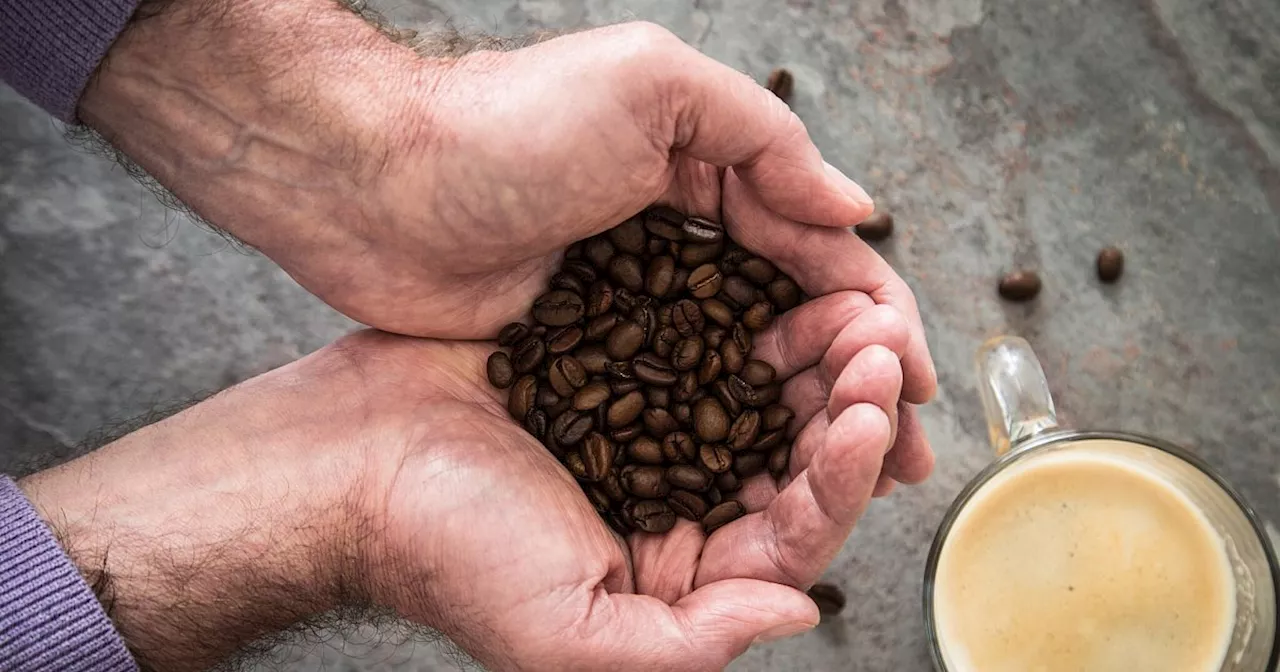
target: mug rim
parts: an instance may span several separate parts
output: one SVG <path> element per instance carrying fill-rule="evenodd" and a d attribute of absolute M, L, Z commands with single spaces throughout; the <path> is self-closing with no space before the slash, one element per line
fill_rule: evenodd
<path fill-rule="evenodd" d="M 935 533 L 926 562 L 922 595 L 924 620 L 934 669 L 945 672 L 951 670 L 944 662 L 936 627 L 933 599 L 935 579 L 942 548 L 959 514 L 968 504 L 974 495 L 996 475 L 1012 464 L 1041 449 L 1063 442 L 1099 439 L 1112 439 L 1145 445 L 1168 453 L 1191 465 L 1205 475 L 1227 494 L 1244 516 L 1261 544 L 1270 571 L 1275 604 L 1280 608 L 1280 563 L 1260 518 L 1239 492 L 1202 458 L 1173 443 L 1148 435 L 1120 431 L 1055 429 L 1038 434 L 1010 447 L 1009 451 L 993 460 L 976 475 L 970 479 L 949 505 Z M 1273 638 L 1270 655 L 1265 670 L 1275 672 L 1280 665 L 1280 635 Z"/>

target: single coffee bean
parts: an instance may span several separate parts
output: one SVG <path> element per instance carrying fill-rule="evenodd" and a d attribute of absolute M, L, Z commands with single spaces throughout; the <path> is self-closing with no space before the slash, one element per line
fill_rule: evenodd
<path fill-rule="evenodd" d="M 708 443 L 702 445 L 699 449 L 699 457 L 701 465 L 713 473 L 719 474 L 728 471 L 732 466 L 733 456 L 727 447 L 721 444 L 712 444 Z"/>
<path fill-rule="evenodd" d="M 682 299 L 674 305 L 672 311 L 672 325 L 682 337 L 689 337 L 700 334 L 705 326 L 703 312 L 696 302 L 686 299 Z"/>
<path fill-rule="evenodd" d="M 571 244 L 566 248 L 565 259 L 568 260 L 573 260 L 582 258 L 583 254 L 583 241 L 578 241 Z"/>
<path fill-rule="evenodd" d="M 670 389 L 667 387 L 649 387 L 646 391 L 647 405 L 651 408 L 667 409 L 670 405 Z"/>
<path fill-rule="evenodd" d="M 766 88 L 781 100 L 789 104 L 794 88 L 794 77 L 786 68 L 776 68 L 770 74 L 766 82 Z"/>
<path fill-rule="evenodd" d="M 539 384 L 535 404 L 540 407 L 548 407 L 553 406 L 560 402 L 561 398 L 549 384 Z"/>
<path fill-rule="evenodd" d="M 622 488 L 619 476 L 619 469 L 615 464 L 615 467 L 597 486 L 608 496 L 610 500 L 616 503 L 624 501 L 627 496 L 626 492 Z"/>
<path fill-rule="evenodd" d="M 703 334 L 704 341 L 708 349 L 715 349 L 718 353 L 727 336 L 728 332 L 720 326 L 713 325 L 706 328 Z"/>
<path fill-rule="evenodd" d="M 514 381 L 516 373 L 509 356 L 505 352 L 495 351 L 488 359 L 486 365 L 486 372 L 490 384 L 499 389 L 505 389 L 511 386 Z"/>
<path fill-rule="evenodd" d="M 762 408 L 777 403 L 781 398 L 782 391 L 780 383 L 776 382 L 760 387 L 756 388 L 757 396 L 757 408 Z"/>
<path fill-rule="evenodd" d="M 769 454 L 767 465 L 769 472 L 776 478 L 780 478 L 787 470 L 791 450 L 791 446 L 783 444 L 773 448 Z"/>
<path fill-rule="evenodd" d="M 674 512 L 665 501 L 654 499 L 639 500 L 631 509 L 631 518 L 638 529 L 644 532 L 657 534 L 664 533 L 672 529 L 676 520 L 676 516 Z"/>
<path fill-rule="evenodd" d="M 614 459 L 615 447 L 606 437 L 596 432 L 590 432 L 586 437 L 580 450 L 585 469 L 585 479 L 594 482 L 604 479 L 612 468 Z"/>
<path fill-rule="evenodd" d="M 644 216 L 645 228 L 650 233 L 668 241 L 679 241 L 683 239 L 683 231 L 681 227 L 687 217 L 673 208 L 658 206 L 645 212 Z"/>
<path fill-rule="evenodd" d="M 563 462 L 567 456 L 565 448 L 560 446 L 552 433 L 549 426 L 543 442 L 549 453 L 553 455 L 558 460 Z"/>
<path fill-rule="evenodd" d="M 588 290 L 585 302 L 585 316 L 593 318 L 606 314 L 613 305 L 613 288 L 606 282 L 602 280 L 592 284 Z"/>
<path fill-rule="evenodd" d="M 712 386 L 712 394 L 728 412 L 734 419 L 743 413 L 743 408 L 741 404 L 733 395 L 728 385 L 727 381 L 722 379 L 715 382 Z"/>
<path fill-rule="evenodd" d="M 723 441 L 728 435 L 730 420 L 724 409 L 716 399 L 708 397 L 697 402 L 693 409 L 693 418 L 695 432 L 699 440 L 706 442 L 714 442 Z"/>
<path fill-rule="evenodd" d="M 611 502 L 608 496 L 598 487 L 593 485 L 584 489 L 589 500 L 593 506 L 599 512 L 606 513 L 611 506 Z"/>
<path fill-rule="evenodd" d="M 675 259 L 666 255 L 662 255 L 653 258 L 649 265 L 646 276 L 645 289 L 652 295 L 658 297 L 666 296 L 671 290 L 673 285 L 675 266 Z"/>
<path fill-rule="evenodd" d="M 656 237 L 650 237 L 648 241 L 647 251 L 650 256 L 655 256 L 662 255 L 667 252 L 669 241 Z"/>
<path fill-rule="evenodd" d="M 628 465 L 621 470 L 619 477 L 625 491 L 637 497 L 646 498 L 652 498 L 665 497 L 670 491 L 670 486 L 666 478 L 666 472 L 662 467 L 650 466 Z"/>
<path fill-rule="evenodd" d="M 610 391 L 607 383 L 596 381 L 588 384 L 576 391 L 573 398 L 573 409 L 579 411 L 587 411 L 603 405 L 610 398 Z"/>
<path fill-rule="evenodd" d="M 617 512 L 624 524 L 628 534 L 636 529 L 634 521 L 631 514 L 635 504 L 640 500 L 630 496 L 618 507 Z"/>
<path fill-rule="evenodd" d="M 503 347 L 512 347 L 529 336 L 531 330 L 527 325 L 517 322 L 513 322 L 503 327 L 499 333 L 498 338 L 498 344 Z"/>
<path fill-rule="evenodd" d="M 688 428 L 692 426 L 692 411 L 691 406 L 687 403 L 677 403 L 672 406 L 671 411 L 672 415 L 682 427 Z"/>
<path fill-rule="evenodd" d="M 753 410 L 745 410 L 734 421 L 729 431 L 728 442 L 730 449 L 736 452 L 744 450 L 752 446 L 755 442 L 760 432 L 761 414 Z"/>
<path fill-rule="evenodd" d="M 709 509 L 706 502 L 697 494 L 684 490 L 674 489 L 666 500 L 669 507 L 680 517 L 695 522 L 699 522 Z"/>
<path fill-rule="evenodd" d="M 579 259 L 577 260 L 567 260 L 562 265 L 562 271 L 577 277 L 582 281 L 582 286 L 584 290 L 598 279 L 596 271 L 589 262 Z"/>
<path fill-rule="evenodd" d="M 741 503 L 735 500 L 725 500 L 709 510 L 702 520 L 704 531 L 709 534 L 726 524 L 746 514 L 745 508 Z"/>
<path fill-rule="evenodd" d="M 760 360 L 752 359 L 747 361 L 738 376 L 749 385 L 756 386 L 762 386 L 767 385 L 773 382 L 777 373 L 774 368 L 766 362 Z"/>
<path fill-rule="evenodd" d="M 541 407 L 547 414 L 550 420 L 554 420 L 564 413 L 572 408 L 572 398 L 563 398 L 553 404 Z"/>
<path fill-rule="evenodd" d="M 530 334 L 532 337 L 543 338 L 547 332 L 548 328 L 545 324 L 537 324 L 531 327 Z"/>
<path fill-rule="evenodd" d="M 682 228 L 686 241 L 697 243 L 717 243 L 724 237 L 724 229 L 720 224 L 699 216 L 691 216 L 684 221 Z"/>
<path fill-rule="evenodd" d="M 886 212 L 876 211 L 865 220 L 855 226 L 855 231 L 860 238 L 871 241 L 879 241 L 887 238 L 893 233 L 894 225 L 894 220 L 892 215 Z"/>
<path fill-rule="evenodd" d="M 723 371 L 732 374 L 740 373 L 745 364 L 746 356 L 734 340 L 725 340 L 720 347 L 721 358 Z"/>
<path fill-rule="evenodd" d="M 724 248 L 723 242 L 705 244 L 701 243 L 686 243 L 680 247 L 679 259 L 682 266 L 692 269 L 704 264 L 715 262 L 720 256 Z"/>
<path fill-rule="evenodd" d="M 609 436 L 616 444 L 625 444 L 641 436 L 644 432 L 644 425 L 638 421 L 624 427 L 611 430 Z"/>
<path fill-rule="evenodd" d="M 553 356 L 562 355 L 576 349 L 583 339 L 584 333 L 581 328 L 574 326 L 568 326 L 549 332 L 546 343 L 547 353 Z"/>
<path fill-rule="evenodd" d="M 735 323 L 731 329 L 729 337 L 738 347 L 745 356 L 749 354 L 752 348 L 752 338 L 750 332 L 740 323 Z"/>
<path fill-rule="evenodd" d="M 686 490 L 697 491 L 705 490 L 710 484 L 711 479 L 701 470 L 694 466 L 682 464 L 677 464 L 667 468 L 665 475 L 666 481 L 673 487 Z"/>
<path fill-rule="evenodd" d="M 609 278 L 619 286 L 633 293 L 642 291 L 644 287 L 644 272 L 641 262 L 637 257 L 630 254 L 620 254 L 611 260 L 609 266 Z"/>
<path fill-rule="evenodd" d="M 642 326 L 630 320 L 626 320 L 618 324 L 609 334 L 605 343 L 606 354 L 614 361 L 628 360 L 638 352 L 644 344 L 645 336 Z"/>
<path fill-rule="evenodd" d="M 734 492 L 740 489 L 741 483 L 737 476 L 731 470 L 717 475 L 714 484 L 717 490 L 724 492 Z"/>
<path fill-rule="evenodd" d="M 627 446 L 627 456 L 635 463 L 658 465 L 663 464 L 663 456 L 661 443 L 650 436 L 640 435 Z"/>
<path fill-rule="evenodd" d="M 697 267 L 690 274 L 687 284 L 688 291 L 696 298 L 705 299 L 716 295 L 721 290 L 723 279 L 718 268 L 713 264 L 708 263 Z"/>
<path fill-rule="evenodd" d="M 578 479 L 586 480 L 586 466 L 580 454 L 576 452 L 570 452 L 564 455 L 563 462 L 571 474 Z"/>
<path fill-rule="evenodd" d="M 660 327 L 664 327 L 671 326 L 672 322 L 672 316 L 674 305 L 669 303 L 661 306 L 658 311 L 658 323 Z"/>
<path fill-rule="evenodd" d="M 708 396 L 705 389 L 698 387 L 690 398 L 688 403 L 694 404 L 703 398 Z"/>
<path fill-rule="evenodd" d="M 512 354 L 513 365 L 516 372 L 523 374 L 535 371 L 543 361 L 546 353 L 545 343 L 540 339 L 531 335 L 515 347 Z"/>
<path fill-rule="evenodd" d="M 1037 296 L 1041 289 L 1042 285 L 1040 278 L 1036 272 L 1027 270 L 1017 270 L 1006 274 L 999 279 L 998 288 L 999 295 L 1007 300 L 1015 302 L 1029 301 Z"/>
<path fill-rule="evenodd" d="M 532 310 L 533 318 L 541 324 L 550 327 L 568 326 L 581 319 L 585 312 L 585 305 L 582 297 L 578 294 L 568 290 L 558 289 L 547 292 L 535 300 Z"/>
<path fill-rule="evenodd" d="M 754 332 L 763 331 L 771 325 L 774 317 L 773 308 L 772 304 L 765 302 L 759 302 L 751 305 L 744 314 L 742 322 L 747 329 Z"/>
<path fill-rule="evenodd" d="M 621 397 L 633 391 L 640 389 L 641 385 L 640 381 L 634 379 L 610 378 L 608 382 L 609 388 L 612 394 L 616 397 Z"/>
<path fill-rule="evenodd" d="M 843 591 L 837 586 L 827 583 L 815 583 L 807 592 L 808 597 L 816 604 L 821 614 L 826 615 L 838 615 L 846 605 L 846 597 Z"/>
<path fill-rule="evenodd" d="M 604 432 L 608 426 L 607 417 L 607 406 L 602 404 L 594 408 L 587 412 L 592 416 L 593 423 L 593 427 L 597 428 L 602 432 Z"/>
<path fill-rule="evenodd" d="M 1100 281 L 1110 284 L 1116 282 L 1122 274 L 1124 269 L 1124 256 L 1122 251 L 1116 247 L 1107 247 L 1100 251 L 1097 257 L 1096 264 L 1097 274 Z"/>
<path fill-rule="evenodd" d="M 558 416 L 552 424 L 551 430 L 560 446 L 568 447 L 577 445 L 592 428 L 594 423 L 591 415 L 572 410 L 567 410 Z"/>
<path fill-rule="evenodd" d="M 697 367 L 701 360 L 704 352 L 704 342 L 700 336 L 695 335 L 681 340 L 675 347 L 671 356 L 671 364 L 677 371 L 688 371 Z"/>
<path fill-rule="evenodd" d="M 662 444 L 662 452 L 665 459 L 673 463 L 684 463 L 691 462 L 696 458 L 697 448 L 692 436 L 684 432 L 673 432 L 664 437 Z"/>
<path fill-rule="evenodd" d="M 642 327 L 644 338 L 644 343 L 643 347 L 651 345 L 653 336 L 657 330 L 656 311 L 652 305 L 646 304 L 635 306 L 631 314 L 631 320 Z"/>
<path fill-rule="evenodd" d="M 617 249 L 623 252 L 635 255 L 641 255 L 647 247 L 647 236 L 644 229 L 643 217 L 638 215 L 625 221 L 607 232 L 608 237 Z"/>
<path fill-rule="evenodd" d="M 722 369 L 722 362 L 719 353 L 713 349 L 707 349 L 703 356 L 702 362 L 698 370 L 698 383 L 703 386 L 709 385 L 718 378 Z"/>
<path fill-rule="evenodd" d="M 733 313 L 731 308 L 723 302 L 717 299 L 709 298 L 702 301 L 700 305 L 701 309 L 701 314 L 708 320 L 726 328 L 731 327 L 733 323 Z M 702 329 L 698 329 L 695 331 L 702 331 Z"/>
<path fill-rule="evenodd" d="M 675 345 L 681 338 L 675 328 L 671 326 L 664 326 L 659 328 L 652 342 L 652 347 L 655 354 L 664 359 L 670 357 Z"/>
<path fill-rule="evenodd" d="M 614 401 L 608 408 L 608 425 L 615 428 L 624 426 L 636 420 L 644 409 L 644 395 L 638 390 L 634 390 Z"/>
<path fill-rule="evenodd" d="M 651 436 L 662 438 L 672 433 L 679 429 L 679 424 L 675 419 L 667 410 L 659 408 L 649 408 L 642 413 L 644 425 Z"/>
<path fill-rule="evenodd" d="M 666 360 L 653 353 L 642 353 L 632 361 L 632 368 L 636 378 L 649 385 L 668 387 L 673 385 L 677 382 L 679 373 Z"/>
<path fill-rule="evenodd" d="M 740 479 L 745 479 L 760 473 L 765 469 L 768 455 L 765 453 L 753 451 L 745 451 L 735 453 L 733 471 Z"/>
<path fill-rule="evenodd" d="M 765 259 L 757 257 L 752 257 L 742 262 L 737 268 L 737 272 L 751 282 L 758 286 L 764 287 L 774 280 L 777 274 L 777 269 L 772 263 Z"/>
<path fill-rule="evenodd" d="M 682 292 L 686 290 L 688 280 L 690 273 L 690 269 L 681 267 L 676 269 L 673 279 L 673 286 L 668 296 L 674 297 L 679 296 Z M 675 242 L 670 245 L 675 248 Z"/>
<path fill-rule="evenodd" d="M 735 375 L 730 375 L 727 381 L 728 388 L 732 396 L 745 406 L 754 407 L 761 406 L 759 397 L 755 388 L 740 377 Z"/>
<path fill-rule="evenodd" d="M 593 266 L 599 270 L 606 270 L 610 259 L 615 255 L 615 248 L 611 242 L 606 237 L 598 236 L 587 240 L 584 245 L 584 255 Z"/>
<path fill-rule="evenodd" d="M 597 342 L 605 340 L 609 334 L 617 325 L 621 319 L 616 313 L 610 312 L 593 318 L 588 322 L 584 332 L 584 336 L 587 341 Z"/>
<path fill-rule="evenodd" d="M 619 312 L 625 314 L 629 314 L 635 307 L 637 300 L 636 295 L 624 287 L 615 288 L 614 297 L 614 304 Z"/>
<path fill-rule="evenodd" d="M 673 401 L 689 403 L 698 391 L 697 372 L 690 371 L 686 371 L 680 375 L 672 391 Z"/>
<path fill-rule="evenodd" d="M 723 493 L 718 488 L 713 485 L 705 494 L 706 501 L 713 507 L 720 504 L 724 499 Z"/>
<path fill-rule="evenodd" d="M 760 434 L 755 442 L 751 446 L 751 450 L 762 451 L 768 451 L 782 444 L 785 439 L 785 430 L 773 430 L 775 431 L 765 432 Z"/>
<path fill-rule="evenodd" d="M 719 298 L 731 308 L 738 310 L 744 310 L 754 303 L 756 288 L 747 280 L 741 276 L 731 275 L 723 279 L 720 291 Z"/>
<path fill-rule="evenodd" d="M 550 283 L 551 288 L 567 290 L 579 295 L 585 295 L 586 289 L 581 278 L 573 274 L 565 272 L 561 272 L 552 276 Z"/>
<path fill-rule="evenodd" d="M 778 312 L 784 312 L 798 305 L 801 297 L 799 287 L 789 278 L 782 276 L 770 282 L 766 289 L 766 294 Z"/>
<path fill-rule="evenodd" d="M 549 422 L 547 414 L 541 409 L 534 408 L 530 410 L 525 419 L 524 424 L 525 429 L 532 435 L 540 440 L 544 439 Z"/>
<path fill-rule="evenodd" d="M 563 355 L 552 362 L 549 372 L 548 380 L 554 390 L 562 397 L 570 397 L 575 394 L 576 390 L 586 385 L 588 381 L 588 375 L 585 369 L 576 358 L 569 355 Z"/>
<path fill-rule="evenodd" d="M 785 429 L 788 424 L 794 416 L 794 411 L 784 406 L 775 404 L 767 407 L 761 412 L 762 428 L 767 431 Z"/>
<path fill-rule="evenodd" d="M 517 421 L 522 421 L 533 407 L 538 390 L 537 379 L 535 375 L 525 375 L 518 379 L 514 384 L 509 394 L 508 403 L 508 410 Z"/>

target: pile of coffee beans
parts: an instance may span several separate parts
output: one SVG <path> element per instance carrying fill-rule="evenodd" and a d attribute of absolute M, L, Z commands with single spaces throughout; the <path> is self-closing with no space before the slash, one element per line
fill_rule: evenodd
<path fill-rule="evenodd" d="M 781 313 L 806 300 L 798 286 L 770 262 L 736 245 L 717 222 L 656 206 L 599 235 L 570 246 L 549 290 L 534 301 L 531 312 L 533 326 L 515 322 L 501 329 L 499 345 L 510 350 L 495 352 L 486 363 L 489 381 L 498 388 L 509 389 L 508 411 L 570 471 L 601 515 L 617 531 L 667 532 L 680 517 L 701 523 L 708 533 L 746 513 L 734 496 L 744 479 L 769 471 L 776 478 L 786 470 L 791 449 L 786 430 L 795 413 L 779 403 L 782 388 L 771 365 L 751 357 L 753 339 Z"/>

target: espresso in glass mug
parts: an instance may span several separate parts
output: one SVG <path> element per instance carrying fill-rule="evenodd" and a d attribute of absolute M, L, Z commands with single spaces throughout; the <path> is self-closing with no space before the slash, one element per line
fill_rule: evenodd
<path fill-rule="evenodd" d="M 1271 672 L 1280 654 L 1276 620 L 1280 569 L 1258 519 L 1239 494 L 1198 458 L 1161 440 L 1116 432 L 1080 432 L 1060 429 L 1042 370 L 1026 340 L 1003 336 L 986 343 L 977 355 L 980 383 L 996 460 L 964 489 L 949 510 L 935 538 L 926 569 L 924 605 L 936 668 L 948 672 Z"/>

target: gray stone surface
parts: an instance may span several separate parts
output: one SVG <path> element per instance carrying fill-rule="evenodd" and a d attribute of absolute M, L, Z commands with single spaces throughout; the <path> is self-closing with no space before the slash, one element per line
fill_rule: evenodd
<path fill-rule="evenodd" d="M 829 160 L 859 180 L 899 220 L 898 234 L 880 248 L 918 292 L 942 382 L 939 398 L 921 414 L 939 457 L 934 479 L 874 504 L 827 576 L 850 593 L 847 611 L 804 637 L 751 650 L 734 670 L 924 670 L 928 666 L 919 595 L 925 554 L 934 528 L 953 495 L 989 459 L 970 358 L 984 337 L 1010 331 L 1029 337 L 1042 357 L 1064 416 L 1073 426 L 1147 431 L 1191 447 L 1237 484 L 1273 528 L 1280 523 L 1280 135 L 1280 7 L 1271 0 L 894 0 L 853 3 L 815 0 L 517 0 L 403 0 L 383 7 L 401 21 L 421 25 L 444 19 L 505 34 L 645 17 L 667 26 L 711 55 L 762 79 L 773 66 L 786 65 L 797 75 L 795 107 Z M 309 352 L 352 327 L 259 257 L 244 255 L 166 211 L 111 163 L 79 153 L 63 142 L 59 128 L 7 89 L 0 92 L 0 468 L 74 455 L 76 442 L 101 424 L 144 411 L 155 403 L 217 389 Z M 282 650 L 274 665 L 288 669 L 433 670 L 454 667 L 434 646 L 380 646 L 368 632 L 326 646 Z M 1044 275 L 1045 292 L 1031 305 L 1004 305 L 995 298 L 994 277 L 1012 266 L 1036 267 Z M 1120 244 L 1128 254 L 1128 271 L 1119 286 L 1102 288 L 1093 278 L 1092 257 L 1105 244 Z"/>

